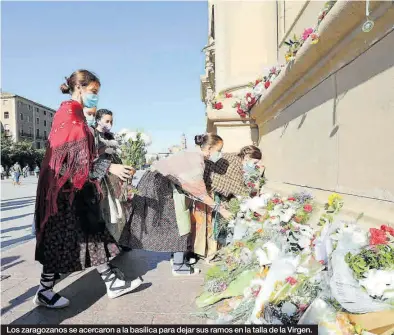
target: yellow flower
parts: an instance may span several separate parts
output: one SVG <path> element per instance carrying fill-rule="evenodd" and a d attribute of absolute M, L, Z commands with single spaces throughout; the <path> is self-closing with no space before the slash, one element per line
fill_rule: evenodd
<path fill-rule="evenodd" d="M 342 197 L 339 195 L 335 193 L 334 193 L 330 195 L 328 199 L 328 204 L 329 206 L 333 206 L 333 205 L 335 201 L 339 201 L 342 200 Z"/>
<path fill-rule="evenodd" d="M 290 62 L 291 61 L 293 57 L 292 53 L 288 52 L 290 53 L 286 53 L 285 56 L 285 58 L 286 62 Z"/>

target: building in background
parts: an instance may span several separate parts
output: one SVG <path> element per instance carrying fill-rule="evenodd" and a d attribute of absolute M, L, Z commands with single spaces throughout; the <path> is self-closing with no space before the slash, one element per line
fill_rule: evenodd
<path fill-rule="evenodd" d="M 184 134 L 182 134 L 181 142 L 181 146 L 183 150 L 186 150 L 187 148 L 187 142 L 186 135 Z"/>
<path fill-rule="evenodd" d="M 7 136 L 18 142 L 25 140 L 33 142 L 36 149 L 44 148 L 50 132 L 54 115 L 56 111 L 48 107 L 15 94 L 7 93 L 1 93 L 1 113 L 0 118 L 2 125 L 2 132 Z"/>
<path fill-rule="evenodd" d="M 326 3 L 322 1 L 282 1 L 209 1 L 208 43 L 205 49 L 205 72 L 201 77 L 201 99 L 206 105 L 207 131 L 216 133 L 224 139 L 224 151 L 238 151 L 242 146 L 254 143 L 262 149 L 268 185 L 280 192 L 296 190 L 301 186 L 311 189 L 325 201 L 328 192 L 337 192 L 348 196 L 345 200 L 346 207 L 364 212 L 378 222 L 394 223 L 394 177 L 394 85 L 394 1 L 337 1 L 327 14 L 321 12 Z M 264 88 L 262 96 L 243 118 L 234 107 L 240 97 L 244 99 L 252 83 L 268 74 L 271 67 L 284 64 L 279 75 Z M 303 37 L 305 28 L 317 28 L 317 44 L 308 37 L 294 58 L 284 59 L 289 47 L 286 43 L 295 35 Z M 368 33 L 365 28 L 367 5 L 375 25 Z M 318 20 L 324 18 L 319 25 Z"/>

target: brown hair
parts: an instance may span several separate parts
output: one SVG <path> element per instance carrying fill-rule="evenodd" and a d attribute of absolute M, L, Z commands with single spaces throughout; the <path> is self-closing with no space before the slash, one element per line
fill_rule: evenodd
<path fill-rule="evenodd" d="M 86 87 L 92 83 L 93 82 L 98 83 L 96 84 L 101 85 L 99 78 L 93 73 L 87 70 L 76 70 L 70 77 L 66 78 L 66 82 L 61 85 L 60 89 L 63 94 L 69 94 L 73 92 L 74 92 L 76 86 L 79 85 Z"/>
<path fill-rule="evenodd" d="M 195 138 L 195 144 L 201 147 L 211 146 L 212 147 L 218 145 L 219 143 L 223 143 L 223 139 L 219 136 L 215 134 L 211 133 L 208 133 L 204 135 L 196 135 Z"/>
<path fill-rule="evenodd" d="M 238 155 L 241 159 L 243 159 L 247 156 L 253 159 L 259 159 L 259 161 L 262 157 L 262 154 L 260 149 L 258 147 L 251 145 L 250 145 L 242 148 Z"/>

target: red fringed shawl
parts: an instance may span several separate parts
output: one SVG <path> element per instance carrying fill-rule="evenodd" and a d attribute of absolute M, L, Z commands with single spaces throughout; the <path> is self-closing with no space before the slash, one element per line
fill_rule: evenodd
<path fill-rule="evenodd" d="M 48 140 L 48 145 L 41 169 L 38 183 L 35 214 L 35 222 L 37 235 L 37 239 L 40 239 L 45 225 L 49 218 L 58 212 L 57 201 L 59 192 L 68 180 L 72 181 L 69 188 L 61 190 L 71 193 L 70 201 L 72 202 L 75 194 L 75 191 L 81 189 L 88 180 L 90 171 L 95 153 L 94 139 L 85 121 L 82 105 L 79 102 L 71 100 L 62 103 L 54 118 L 52 128 Z"/>

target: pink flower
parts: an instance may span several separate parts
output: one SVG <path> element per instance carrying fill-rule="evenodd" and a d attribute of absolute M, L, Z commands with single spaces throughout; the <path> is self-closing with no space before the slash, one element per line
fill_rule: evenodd
<path fill-rule="evenodd" d="M 293 286 L 296 284 L 297 284 L 297 280 L 293 277 L 289 276 L 291 277 L 287 277 L 286 280 L 286 282 Z"/>
<path fill-rule="evenodd" d="M 256 86 L 261 82 L 263 81 L 261 79 L 257 79 L 255 83 L 255 87 Z"/>
<path fill-rule="evenodd" d="M 308 204 L 306 204 L 305 206 L 304 204 L 304 208 L 303 206 L 305 212 L 310 213 L 311 213 L 313 209 L 312 205 Z"/>
<path fill-rule="evenodd" d="M 302 38 L 304 41 L 308 39 L 308 38 L 313 32 L 314 31 L 313 28 L 307 28 L 309 29 L 305 29 L 303 33 Z"/>
<path fill-rule="evenodd" d="M 221 102 L 217 102 L 216 104 L 215 102 L 214 109 L 219 110 L 223 108 L 223 104 Z"/>
<path fill-rule="evenodd" d="M 276 74 L 277 72 L 277 71 L 276 67 L 272 67 L 270 70 L 271 75 L 272 74 Z"/>
<path fill-rule="evenodd" d="M 320 260 L 319 263 L 323 265 L 325 265 L 325 264 L 324 260 Z"/>
<path fill-rule="evenodd" d="M 304 312 L 308 307 L 308 305 L 306 304 L 300 304 L 298 307 L 301 312 Z"/>
<path fill-rule="evenodd" d="M 231 98 L 234 96 L 230 93 L 225 93 L 225 97 L 227 98 Z"/>
<path fill-rule="evenodd" d="M 278 204 L 282 201 L 280 199 L 276 198 L 271 201 L 275 204 Z"/>
<path fill-rule="evenodd" d="M 259 295 L 261 288 L 261 287 L 255 290 L 252 290 L 252 294 L 255 298 L 256 297 Z"/>
<path fill-rule="evenodd" d="M 270 87 L 271 83 L 270 81 L 266 81 L 264 85 L 265 89 L 268 89 Z"/>
<path fill-rule="evenodd" d="M 288 198 L 289 201 L 295 201 L 297 200 L 293 197 Z"/>

